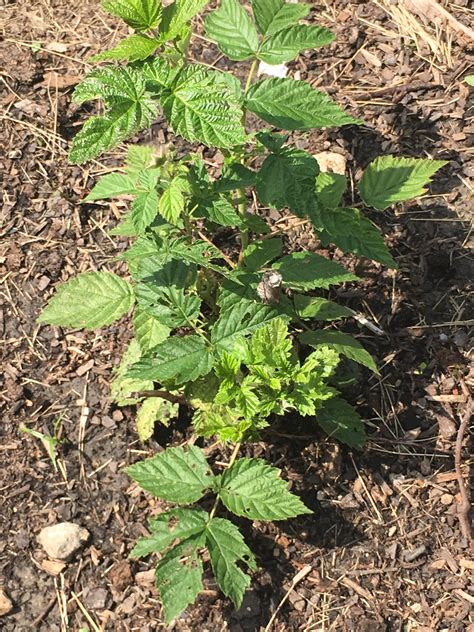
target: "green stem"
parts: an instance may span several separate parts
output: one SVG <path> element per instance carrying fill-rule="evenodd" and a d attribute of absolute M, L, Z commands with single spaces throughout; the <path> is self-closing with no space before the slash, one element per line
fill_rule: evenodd
<path fill-rule="evenodd" d="M 230 459 L 229 463 L 227 464 L 227 468 L 230 468 L 234 463 L 236 459 L 241 446 L 241 442 L 237 442 L 235 446 Z M 214 517 L 217 507 L 219 503 L 219 496 L 217 496 L 215 500 L 212 508 L 209 515 L 209 521 Z"/>
<path fill-rule="evenodd" d="M 259 59 L 255 58 L 252 63 L 247 79 L 244 92 L 247 93 L 250 87 L 257 66 L 258 60 Z"/>

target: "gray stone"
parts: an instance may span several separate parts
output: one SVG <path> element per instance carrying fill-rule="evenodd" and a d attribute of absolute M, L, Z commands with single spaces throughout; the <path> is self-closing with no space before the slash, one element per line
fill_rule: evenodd
<path fill-rule="evenodd" d="M 89 538 L 89 532 L 84 528 L 70 522 L 57 523 L 58 524 L 43 528 L 38 537 L 38 542 L 44 549 L 50 558 L 62 561 L 69 561 L 78 550 L 86 543 Z"/>

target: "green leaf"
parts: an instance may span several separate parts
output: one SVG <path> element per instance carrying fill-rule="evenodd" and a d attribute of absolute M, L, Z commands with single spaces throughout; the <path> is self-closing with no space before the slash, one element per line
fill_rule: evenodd
<path fill-rule="evenodd" d="M 121 40 L 116 47 L 93 56 L 89 61 L 98 62 L 108 60 L 125 60 L 131 62 L 143 60 L 152 55 L 159 45 L 159 42 L 155 39 L 142 34 L 133 34 L 125 39 Z"/>
<path fill-rule="evenodd" d="M 278 311 L 262 304 L 242 302 L 244 303 L 238 303 L 232 308 L 222 313 L 211 329 L 211 339 L 216 348 L 222 350 L 231 351 L 237 339 L 250 334 L 269 321 L 280 316 Z"/>
<path fill-rule="evenodd" d="M 283 242 L 281 238 L 270 238 L 272 239 L 254 241 L 244 250 L 244 265 L 247 270 L 252 271 L 257 271 L 269 262 L 281 255 L 283 247 Z"/>
<path fill-rule="evenodd" d="M 38 318 L 38 322 L 67 327 L 93 329 L 110 324 L 128 312 L 134 304 L 134 294 L 130 284 L 116 275 L 109 272 L 86 272 L 60 285 L 56 292 Z"/>
<path fill-rule="evenodd" d="M 299 317 L 303 319 L 313 319 L 319 321 L 329 321 L 351 316 L 353 315 L 353 311 L 329 300 L 319 297 L 295 294 L 293 298 L 295 310 Z"/>
<path fill-rule="evenodd" d="M 159 397 L 147 397 L 142 403 L 138 410 L 136 418 L 136 425 L 138 434 L 141 441 L 145 441 L 149 439 L 153 436 L 154 428 L 157 421 L 168 427 L 169 421 L 178 416 L 178 404 L 174 404 L 166 400 Z"/>
<path fill-rule="evenodd" d="M 167 189 L 163 192 L 159 201 L 159 212 L 166 221 L 176 226 L 180 224 L 180 219 L 185 207 L 185 199 L 181 188 L 176 178 L 170 183 Z"/>
<path fill-rule="evenodd" d="M 181 68 L 179 65 L 173 66 L 165 59 L 157 57 L 153 57 L 140 64 L 139 67 L 145 80 L 146 89 L 159 94 L 166 88 L 169 88 L 179 72 Z"/>
<path fill-rule="evenodd" d="M 266 521 L 281 520 L 303 514 L 312 513 L 302 502 L 299 498 L 289 492 L 287 482 L 280 478 L 280 469 L 268 465 L 264 460 L 243 458 L 238 460 L 222 474 L 219 498 L 228 509 L 237 515 L 246 517 L 252 520 L 262 520 Z"/>
<path fill-rule="evenodd" d="M 263 131 L 256 134 L 256 138 L 262 145 L 268 149 L 273 153 L 279 153 L 286 141 L 288 140 L 289 136 L 288 134 L 278 134 L 271 132 L 267 131 Z"/>
<path fill-rule="evenodd" d="M 166 512 L 152 518 L 149 525 L 151 535 L 139 539 L 129 555 L 137 558 L 146 556 L 153 552 L 162 553 L 177 540 L 183 541 L 193 536 L 204 532 L 208 521 L 208 513 L 200 509 L 178 508 Z"/>
<path fill-rule="evenodd" d="M 221 4 L 219 9 L 212 12 L 207 18 L 205 24 L 206 35 L 213 41 L 217 43 L 221 52 L 232 60 L 241 61 L 249 58 L 257 51 L 259 44 L 257 32 L 253 23 L 241 4 L 236 0 L 221 0 Z"/>
<path fill-rule="evenodd" d="M 324 230 L 318 233 L 323 245 L 334 244 L 344 252 L 350 252 L 360 256 L 364 256 L 395 269 L 397 266 L 384 242 L 383 238 L 378 229 L 357 209 L 349 208 L 329 209 L 323 208 L 316 215 Z"/>
<path fill-rule="evenodd" d="M 168 338 L 170 333 L 171 329 L 162 323 L 148 311 L 137 307 L 134 314 L 133 325 L 134 325 L 135 335 L 143 353 L 147 353 L 151 349 L 159 344 Z"/>
<path fill-rule="evenodd" d="M 219 196 L 217 197 L 210 197 L 206 199 L 204 203 L 200 205 L 199 210 L 203 211 L 208 218 L 215 223 L 222 226 L 229 226 L 234 227 L 243 225 L 241 218 L 230 201 L 225 196 Z"/>
<path fill-rule="evenodd" d="M 336 173 L 320 172 L 316 179 L 316 191 L 317 199 L 323 207 L 332 208 L 338 207 L 341 201 L 344 192 L 347 186 L 347 180 L 345 176 Z"/>
<path fill-rule="evenodd" d="M 132 339 L 125 352 L 122 357 L 120 364 L 113 372 L 114 377 L 111 383 L 111 399 L 120 406 L 135 404 L 141 401 L 135 396 L 133 398 L 131 394 L 153 389 L 153 382 L 146 380 L 132 379 L 127 376 L 127 372 L 131 365 L 138 361 L 141 357 L 141 353 L 139 345 L 136 339 Z"/>
<path fill-rule="evenodd" d="M 464 80 L 468 85 L 473 86 L 474 86 L 474 75 L 469 75 L 464 77 Z"/>
<path fill-rule="evenodd" d="M 162 6 L 160 0 L 103 0 L 102 5 L 105 10 L 112 14 L 121 18 L 130 26 L 136 30 L 146 30 L 156 28 L 160 23 L 162 11 Z"/>
<path fill-rule="evenodd" d="M 159 300 L 159 303 L 149 309 L 161 322 L 172 329 L 183 326 L 192 326 L 199 316 L 201 304 L 201 299 L 196 295 L 186 294 L 183 289 L 171 286 L 166 288 L 157 288 L 156 296 Z M 137 296 L 140 301 L 140 293 L 137 292 Z M 152 280 L 151 285 L 155 285 Z"/>
<path fill-rule="evenodd" d="M 333 33 L 324 27 L 318 26 L 295 25 L 289 26 L 275 33 L 265 40 L 258 52 L 258 58 L 263 61 L 269 64 L 275 65 L 293 60 L 303 51 L 309 49 L 314 49 L 330 43 L 336 38 Z"/>
<path fill-rule="evenodd" d="M 362 124 L 359 120 L 353 118 L 346 113 L 324 93 L 314 89 L 307 83 L 289 78 L 274 78 L 272 79 L 265 79 L 253 85 L 247 93 L 247 108 L 272 125 L 281 129 L 292 130 L 305 130 L 313 128 L 330 127 L 336 127 L 347 125 Z"/>
<path fill-rule="evenodd" d="M 214 482 L 214 477 L 200 448 L 192 445 L 186 448 L 176 447 L 169 448 L 151 458 L 135 463 L 126 469 L 127 474 L 143 488 L 157 498 L 178 504 L 190 504 L 199 500 L 212 486 Z"/>
<path fill-rule="evenodd" d="M 184 68 L 178 75 L 171 88 L 172 92 L 163 102 L 165 113 L 175 133 L 192 142 L 201 142 L 209 147 L 228 148 L 241 144 L 245 141 L 245 132 L 242 122 L 243 114 L 241 105 L 236 95 L 227 84 L 223 81 L 218 72 L 207 69 L 199 65 L 191 65 Z"/>
<path fill-rule="evenodd" d="M 282 276 L 284 285 L 299 290 L 308 290 L 318 288 L 328 289 L 332 285 L 339 284 L 345 282 L 355 281 L 359 278 L 352 274 L 339 264 L 320 255 L 310 252 L 297 252 L 285 256 L 274 264 L 273 268 L 278 270 Z"/>
<path fill-rule="evenodd" d="M 237 609 L 241 606 L 244 594 L 250 583 L 250 579 L 238 566 L 237 562 L 243 562 L 250 570 L 257 570 L 253 554 L 245 543 L 242 535 L 236 526 L 228 520 L 220 518 L 213 518 L 208 523 L 206 535 L 206 541 L 213 570 L 218 584 L 224 594 L 231 599 Z"/>
<path fill-rule="evenodd" d="M 127 175 L 120 173 L 110 173 L 100 178 L 87 197 L 82 201 L 88 202 L 107 199 L 126 194 L 135 193 L 137 188 L 134 180 Z"/>
<path fill-rule="evenodd" d="M 305 151 L 292 147 L 282 149 L 279 153 L 271 154 L 266 158 L 257 176 L 257 193 L 262 204 L 272 206 L 280 209 L 287 207 L 300 217 L 305 217 L 315 209 L 316 201 L 315 189 L 316 177 L 319 172 L 319 167 L 315 158 Z"/>
<path fill-rule="evenodd" d="M 166 25 L 164 18 L 162 28 L 162 36 L 164 40 L 171 40 L 180 35 L 183 29 L 190 21 L 198 13 L 205 7 L 209 0 L 175 0 L 175 2 L 165 8 L 166 20 Z"/>
<path fill-rule="evenodd" d="M 250 169 L 239 163 L 233 163 L 224 168 L 220 178 L 215 181 L 212 186 L 214 193 L 221 193 L 254 186 L 256 182 L 256 173 Z"/>
<path fill-rule="evenodd" d="M 156 570 L 156 585 L 159 591 L 163 606 L 165 623 L 169 623 L 183 611 L 189 604 L 194 602 L 197 596 L 203 589 L 202 577 L 203 571 L 203 566 L 197 550 L 204 545 L 204 534 L 197 534 L 180 543 L 168 552 L 159 563 Z"/>
<path fill-rule="evenodd" d="M 366 441 L 366 434 L 364 424 L 360 417 L 354 408 L 341 398 L 333 397 L 325 402 L 324 407 L 317 412 L 317 422 L 327 434 L 336 438 L 351 447 L 356 448 L 362 448 Z"/>
<path fill-rule="evenodd" d="M 105 67 L 92 72 L 77 87 L 74 94 L 74 101 L 81 103 L 87 100 L 102 98 L 106 104 L 107 110 L 106 115 L 93 117 L 87 120 L 80 132 L 74 138 L 70 154 L 70 161 L 74 164 L 80 164 L 115 146 L 131 135 L 151 125 L 157 113 L 157 106 L 145 89 L 144 77 L 135 69 L 128 67 Z"/>
<path fill-rule="evenodd" d="M 152 355 L 143 358 L 130 369 L 128 376 L 162 382 L 173 381 L 176 385 L 195 380 L 199 377 L 207 374 L 211 370 L 214 358 L 204 339 L 197 335 L 177 336 L 167 339 L 152 350 Z"/>
<path fill-rule="evenodd" d="M 287 27 L 297 23 L 300 19 L 305 17 L 309 12 L 310 8 L 309 4 L 303 3 L 291 4 L 285 3 L 281 8 L 273 17 L 266 30 L 265 35 L 270 36 L 278 32 Z"/>
<path fill-rule="evenodd" d="M 163 255 L 167 254 L 171 257 L 175 259 L 184 261 L 213 270 L 221 274 L 227 274 L 227 269 L 221 266 L 212 263 L 211 259 L 221 258 L 221 254 L 219 250 L 208 243 L 204 241 L 197 240 L 191 245 L 183 238 L 171 239 L 163 243 Z"/>
<path fill-rule="evenodd" d="M 336 331 L 320 330 L 318 331 L 309 331 L 302 333 L 299 337 L 301 342 L 309 345 L 313 347 L 326 346 L 333 349 L 337 352 L 367 367 L 375 373 L 379 373 L 377 367 L 373 358 L 362 346 L 359 342 L 350 335 Z"/>
<path fill-rule="evenodd" d="M 143 171 L 150 167 L 152 163 L 155 150 L 155 148 L 151 146 L 133 145 L 128 148 L 126 158 L 126 171 L 129 176 L 136 177 Z"/>
<path fill-rule="evenodd" d="M 136 230 L 139 235 L 145 232 L 145 229 L 152 223 L 156 216 L 159 202 L 156 190 L 149 190 L 151 191 L 141 192 L 136 196 L 131 208 L 131 219 Z"/>
<path fill-rule="evenodd" d="M 390 155 L 378 157 L 367 166 L 358 187 L 364 203 L 379 210 L 384 210 L 394 203 L 406 201 L 420 196 L 428 190 L 424 187 L 430 182 L 431 178 L 442 166 L 446 165 L 448 161 L 424 159 L 401 158 Z"/>

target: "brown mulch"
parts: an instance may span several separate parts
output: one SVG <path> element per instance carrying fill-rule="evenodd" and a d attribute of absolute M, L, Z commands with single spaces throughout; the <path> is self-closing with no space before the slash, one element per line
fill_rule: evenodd
<path fill-rule="evenodd" d="M 454 467 L 455 438 L 472 386 L 472 261 L 469 249 L 474 187 L 474 93 L 460 79 L 474 69 L 473 47 L 454 31 L 436 30 L 419 17 L 409 30 L 394 2 L 335 2 L 313 2 L 313 18 L 337 32 L 334 45 L 302 56 L 290 69 L 328 93 L 368 123 L 363 128 L 324 131 L 296 137 L 296 143 L 313 153 L 328 150 L 344 155 L 352 178 L 375 156 L 388 152 L 450 160 L 423 200 L 383 213 L 368 214 L 383 229 L 400 269 L 395 273 L 368 261 L 343 258 L 363 279 L 361 284 L 334 291 L 332 296 L 380 326 L 385 335 L 379 337 L 355 321 L 346 323 L 378 360 L 381 377 L 360 371 L 345 393 L 367 421 L 371 441 L 364 453 L 353 453 L 321 435 L 308 421 L 284 418 L 262 443 L 247 448 L 249 454 L 264 456 L 282 468 L 292 487 L 315 512 L 313 516 L 271 525 L 241 521 L 241 526 L 260 565 L 242 607 L 237 612 L 208 576 L 205 594 L 174 623 L 175 630 L 264 630 L 275 614 L 270 630 L 449 631 L 474 630 L 474 558 L 460 529 L 457 511 L 460 495 Z M 130 335 L 125 321 L 98 332 L 69 331 L 36 325 L 36 317 L 58 283 L 86 269 L 110 268 L 118 247 L 106 232 L 115 225 L 122 206 L 79 205 L 96 176 L 121 161 L 122 150 L 83 167 L 67 165 L 67 146 L 91 107 L 71 104 L 72 87 L 87 69 L 86 58 L 118 37 L 115 19 L 105 16 L 96 0 L 69 3 L 62 0 L 2 2 L 2 43 L 0 47 L 3 204 L 0 251 L 2 362 L 0 434 L 0 586 L 14 603 L 14 610 L 0 621 L 5 632 L 95 629 L 122 631 L 163 629 L 150 563 L 127 560 L 129 552 L 157 504 L 133 485 L 122 467 L 172 441 L 184 441 L 188 435 L 183 425 L 144 446 L 136 438 L 133 409 L 115 409 L 108 399 L 108 380 Z M 64 569 L 50 564 L 35 539 L 42 527 L 66 519 L 85 526 L 92 535 L 86 548 Z M 59 437 L 57 474 L 39 441 L 20 431 L 22 425 Z M 310 232 L 288 225 L 286 240 L 294 247 L 316 247 Z M 472 26 L 474 15 L 467 1 L 443 3 L 460 22 Z M 217 51 L 196 40 L 192 55 L 211 64 L 218 59 Z M 140 140 L 154 144 L 169 140 L 160 122 Z M 462 451 L 462 474 L 470 480 L 469 433 L 465 434 Z"/>

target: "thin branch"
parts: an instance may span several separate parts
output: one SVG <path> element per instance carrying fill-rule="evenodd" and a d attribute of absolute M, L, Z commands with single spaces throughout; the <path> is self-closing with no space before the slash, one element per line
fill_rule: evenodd
<path fill-rule="evenodd" d="M 469 496 L 464 480 L 461 467 L 462 463 L 462 445 L 465 434 L 472 415 L 473 406 L 473 402 L 471 398 L 468 398 L 467 407 L 458 429 L 455 447 L 455 466 L 456 476 L 460 491 L 461 501 L 458 505 L 457 510 L 462 534 L 468 543 L 472 543 L 472 533 L 469 518 L 469 514 L 471 507 Z"/>

